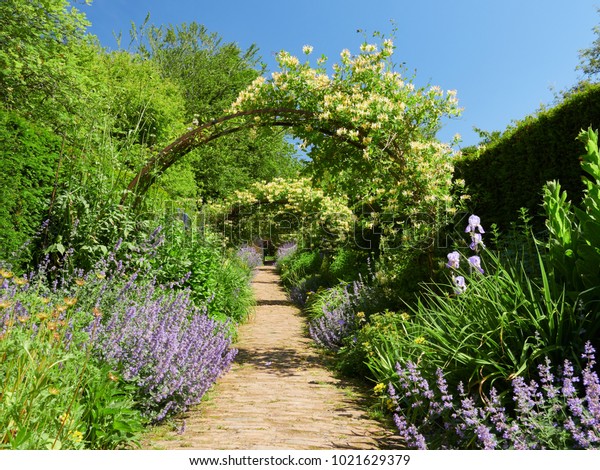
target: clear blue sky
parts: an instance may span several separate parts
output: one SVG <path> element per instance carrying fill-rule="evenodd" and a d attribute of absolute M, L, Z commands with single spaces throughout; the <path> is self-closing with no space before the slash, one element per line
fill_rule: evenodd
<path fill-rule="evenodd" d="M 313 45 L 315 57 L 325 54 L 334 62 L 345 47 L 356 52 L 364 37 L 356 31 L 392 33 L 391 20 L 397 25 L 395 62 L 405 62 L 408 69 L 415 72 L 417 84 L 438 85 L 444 89 L 457 89 L 463 116 L 446 123 L 438 138 L 448 142 L 455 133 L 461 134 L 464 145 L 476 144 L 480 139 L 472 130 L 474 126 L 488 131 L 503 130 L 512 122 L 534 112 L 543 104 L 551 104 L 554 90 L 559 91 L 575 84 L 580 74 L 575 69 L 579 62 L 579 50 L 590 47 L 595 38 L 592 28 L 600 22 L 600 0 L 254 0 L 94 0 L 90 7 L 78 6 L 93 24 L 90 29 L 108 49 L 116 46 L 113 33 L 122 32 L 127 39 L 131 21 L 140 25 L 148 12 L 153 25 L 196 22 L 205 25 L 209 31 L 218 33 L 226 42 L 234 42 L 243 48 L 256 44 L 264 61 L 275 71 L 274 53 L 283 49 L 300 56 L 304 44 Z"/>

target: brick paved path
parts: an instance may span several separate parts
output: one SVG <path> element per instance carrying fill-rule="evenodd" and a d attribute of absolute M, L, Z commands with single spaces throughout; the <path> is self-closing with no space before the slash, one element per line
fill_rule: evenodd
<path fill-rule="evenodd" d="M 311 341 L 306 335 L 305 319 L 297 308 L 289 303 L 273 266 L 264 266 L 259 268 L 252 284 L 257 303 L 255 313 L 239 329 L 238 354 L 231 370 L 216 383 L 211 398 L 185 414 L 185 430 L 181 435 L 176 432 L 158 433 L 145 448 L 174 449 L 365 449 L 392 448 L 397 439 L 379 423 L 367 417 L 361 391 L 337 378 L 324 366 L 323 358 L 311 345 Z"/>

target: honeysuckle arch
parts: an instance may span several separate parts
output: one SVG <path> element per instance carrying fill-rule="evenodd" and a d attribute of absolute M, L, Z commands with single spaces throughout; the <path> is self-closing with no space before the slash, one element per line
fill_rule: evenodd
<path fill-rule="evenodd" d="M 416 238 L 427 240 L 434 234 L 441 212 L 452 206 L 451 190 L 454 153 L 449 145 L 441 143 L 435 138 L 443 117 L 460 115 L 455 90 L 445 92 L 436 86 L 417 87 L 392 61 L 394 46 L 391 40 L 382 38 L 381 44 L 362 44 L 358 55 L 342 50 L 339 62 L 328 69 L 325 64 L 328 58 L 318 58 L 316 67 L 310 64 L 311 47 L 302 48 L 308 59 L 304 62 L 284 51 L 277 55 L 280 70 L 268 78 L 260 75 L 243 91 L 220 118 L 204 123 L 186 133 L 160 151 L 146 163 L 129 185 L 124 200 L 131 194 L 136 195 L 136 203 L 162 173 L 192 150 L 226 135 L 256 127 L 286 127 L 293 136 L 303 141 L 309 149 L 312 184 L 326 189 L 329 194 L 344 197 L 360 219 L 361 226 L 367 229 L 384 225 L 382 215 L 392 214 L 391 222 L 384 222 L 392 238 L 400 233 L 398 219 L 402 225 L 402 236 L 412 232 Z"/>
<path fill-rule="evenodd" d="M 282 108 L 275 107 L 271 108 L 263 108 L 232 113 L 199 125 L 181 136 L 161 150 L 145 164 L 129 184 L 121 202 L 124 204 L 130 194 L 136 194 L 136 203 L 140 198 L 164 172 L 191 151 L 221 137 L 250 128 L 261 127 L 282 127 L 293 128 L 310 124 L 314 130 L 348 144 L 359 149 L 365 149 L 364 145 L 345 136 L 337 134 L 337 129 L 342 125 L 334 122 L 316 125 L 316 113 L 300 109 Z M 256 116 L 260 118 L 259 124 L 255 120 Z"/>

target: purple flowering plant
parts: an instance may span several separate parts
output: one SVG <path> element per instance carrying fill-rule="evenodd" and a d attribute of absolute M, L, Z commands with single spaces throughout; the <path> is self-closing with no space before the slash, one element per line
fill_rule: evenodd
<path fill-rule="evenodd" d="M 236 255 L 239 260 L 251 270 L 263 264 L 262 249 L 257 247 L 245 244 L 243 245 L 237 250 Z"/>
<path fill-rule="evenodd" d="M 438 368 L 435 373 L 435 383 L 428 381 L 414 362 L 407 361 L 405 366 L 396 365 L 398 379 L 396 385 L 388 384 L 388 394 L 395 408 L 394 421 L 399 432 L 409 448 L 426 449 L 600 449 L 600 381 L 594 367 L 596 363 L 594 349 L 588 341 L 582 358 L 586 364 L 579 376 L 575 375 L 573 365 L 567 359 L 556 372 L 548 358 L 537 367 L 538 379 L 527 381 L 522 377 L 512 378 L 512 391 L 500 395 L 493 386 L 486 397 L 474 396 L 466 392 L 461 382 L 457 388 L 458 394 L 451 393 L 442 369 Z"/>
<path fill-rule="evenodd" d="M 211 319 L 207 314 L 207 303 L 192 302 L 190 289 L 184 286 L 188 277 L 161 285 L 147 267 L 162 240 L 155 235 L 134 257 L 129 250 L 121 256 L 121 241 L 89 271 L 73 268 L 68 258 L 73 250 L 65 250 L 63 269 L 51 263 L 49 255 L 33 272 L 18 276 L 5 264 L 0 271 L 0 355 L 7 354 L 12 360 L 0 363 L 0 375 L 23 380 L 7 381 L 0 387 L 1 395 L 14 397 L 11 407 L 0 406 L 0 423 L 7 434 L 0 433 L 0 447 L 39 448 L 112 448 L 132 443 L 143 422 L 140 411 L 147 420 L 159 421 L 198 402 L 219 375 L 226 371 L 234 357 L 228 324 Z M 28 412 L 22 420 L 14 421 L 14 409 L 23 409 L 25 402 Z M 27 359 L 32 354 L 38 359 L 34 363 Z M 28 387 L 36 383 L 44 386 Z"/>
<path fill-rule="evenodd" d="M 480 250 L 485 248 L 482 235 L 485 231 L 481 224 L 480 218 L 473 214 L 468 218 L 468 224 L 465 229 L 465 233 L 469 234 L 471 238 L 470 249 L 476 254 L 467 258 L 468 265 L 470 274 L 476 271 L 483 275 L 485 272 L 481 265 L 481 258 L 477 254 Z M 460 295 L 466 292 L 467 288 L 467 283 L 464 276 L 455 274 L 460 271 L 460 261 L 462 256 L 460 252 L 455 250 L 447 254 L 448 261 L 445 266 L 452 271 L 451 278 L 455 294 Z"/>
<path fill-rule="evenodd" d="M 309 333 L 311 337 L 318 345 L 331 351 L 338 351 L 344 344 L 346 339 L 359 329 L 364 318 L 364 312 L 358 316 L 362 303 L 367 302 L 371 289 L 363 280 L 361 279 L 328 291 L 334 295 L 329 295 L 321 305 L 321 310 L 309 324 Z"/>
<path fill-rule="evenodd" d="M 294 254 L 298 249 L 298 244 L 294 241 L 290 241 L 282 244 L 277 248 L 275 257 L 276 259 L 276 264 L 279 265 L 285 260 Z"/>

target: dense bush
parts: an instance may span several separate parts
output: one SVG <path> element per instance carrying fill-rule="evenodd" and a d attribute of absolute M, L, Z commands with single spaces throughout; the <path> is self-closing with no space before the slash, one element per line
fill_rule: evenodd
<path fill-rule="evenodd" d="M 14 254 L 37 230 L 48 214 L 48 208 L 52 195 L 60 152 L 61 142 L 54 134 L 21 118 L 15 112 L 5 112 L 0 107 L 0 181 L 0 197 L 2 201 L 0 208 L 0 259 L 12 259 Z M 19 258 L 12 260 L 18 263 L 27 259 L 28 251 L 18 253 Z"/>
<path fill-rule="evenodd" d="M 536 228 L 543 228 L 543 217 L 540 212 L 542 189 L 547 181 L 557 180 L 574 201 L 578 201 L 582 195 L 581 170 L 578 159 L 581 146 L 575 139 L 581 129 L 600 126 L 600 85 L 591 85 L 582 91 L 567 98 L 560 105 L 523 120 L 508 130 L 497 140 L 486 145 L 480 150 L 471 149 L 455 163 L 455 178 L 465 179 L 467 191 L 473 199 L 471 209 L 490 224 L 496 223 L 502 230 L 507 230 L 515 219 L 520 207 L 526 207 L 535 218 Z"/>
<path fill-rule="evenodd" d="M 293 255 L 279 261 L 278 265 L 281 272 L 282 282 L 288 287 L 300 284 L 302 280 L 320 273 L 323 263 L 324 255 L 318 250 L 297 250 Z"/>

